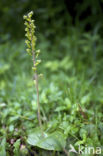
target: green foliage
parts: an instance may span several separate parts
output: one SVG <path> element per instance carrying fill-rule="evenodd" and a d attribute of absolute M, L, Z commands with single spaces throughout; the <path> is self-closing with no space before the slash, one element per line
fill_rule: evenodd
<path fill-rule="evenodd" d="M 12 145 L 14 146 L 14 150 L 13 151 L 15 156 L 19 156 L 20 154 L 20 149 L 19 151 L 20 147 L 20 139 L 19 139 Z"/>
<path fill-rule="evenodd" d="M 6 156 L 6 139 L 5 136 L 2 140 L 1 144 L 0 145 L 0 155 Z"/>
<path fill-rule="evenodd" d="M 42 53 L 41 52 L 42 66 L 38 67 L 38 72 L 42 72 L 44 76 L 41 80 L 39 85 L 40 95 L 41 113 L 43 125 L 43 129 L 46 134 L 48 134 L 48 137 L 42 141 L 34 147 L 27 143 L 28 136 L 32 135 L 38 138 L 35 132 L 35 129 L 38 125 L 37 115 L 36 94 L 36 89 L 34 89 L 33 84 L 31 67 L 32 65 L 31 61 L 31 57 L 25 53 L 25 49 L 24 40 L 19 42 L 11 42 L 5 43 L 0 46 L 0 56 L 1 60 L 0 65 L 0 125 L 0 153 L 2 156 L 1 151 L 5 155 L 15 155 L 19 154 L 23 155 L 31 155 L 31 154 L 43 156 L 44 155 L 58 155 L 63 156 L 65 155 L 64 151 L 60 152 L 56 152 L 56 149 L 61 148 L 55 141 L 55 133 L 59 132 L 60 142 L 64 145 L 66 139 L 66 146 L 63 146 L 68 152 L 70 144 L 74 145 L 77 150 L 79 144 L 84 147 L 86 145 L 95 147 L 103 145 L 103 133 L 102 135 L 103 127 L 102 119 L 103 117 L 102 109 L 103 101 L 103 75 L 102 71 L 103 69 L 102 44 L 103 40 L 98 33 L 93 35 L 89 33 L 82 33 L 76 29 L 71 29 L 71 35 L 64 38 L 59 42 L 59 47 L 57 42 L 52 46 L 50 42 L 43 36 L 39 36 L 38 47 L 41 49 Z M 50 150 L 50 151 L 43 149 L 51 149 L 51 146 L 47 147 L 48 142 L 53 144 L 54 152 Z M 34 141 L 30 144 L 34 144 Z M 40 129 L 37 132 L 39 133 Z"/>

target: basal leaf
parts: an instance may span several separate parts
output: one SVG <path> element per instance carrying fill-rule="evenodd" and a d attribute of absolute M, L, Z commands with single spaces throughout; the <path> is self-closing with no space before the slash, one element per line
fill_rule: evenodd
<path fill-rule="evenodd" d="M 37 132 L 36 132 L 32 134 L 29 135 L 27 141 L 30 145 L 36 146 L 40 148 L 42 148 L 48 150 L 62 151 L 64 148 L 66 143 L 64 135 L 60 132 L 58 131 L 55 132 L 50 134 L 44 133 L 43 137 L 40 131 Z"/>

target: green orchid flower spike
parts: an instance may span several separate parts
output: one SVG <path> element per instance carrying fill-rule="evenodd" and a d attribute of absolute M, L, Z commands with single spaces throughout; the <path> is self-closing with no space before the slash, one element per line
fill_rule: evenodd
<path fill-rule="evenodd" d="M 36 27 L 34 23 L 34 20 L 32 20 L 33 12 L 32 10 L 31 12 L 26 15 L 23 16 L 23 17 L 25 21 L 24 25 L 27 27 L 25 28 L 26 34 L 25 33 L 26 38 L 27 38 L 25 42 L 27 46 L 27 49 L 26 50 L 28 54 L 32 56 L 33 60 L 33 66 L 32 68 L 34 72 L 35 83 L 37 95 L 37 99 L 38 111 L 38 115 L 39 125 L 42 131 L 42 125 L 40 111 L 39 95 L 38 82 L 37 66 L 40 64 L 41 60 L 38 60 L 38 57 L 40 53 L 40 50 L 36 50 L 36 42 L 35 29 Z"/>

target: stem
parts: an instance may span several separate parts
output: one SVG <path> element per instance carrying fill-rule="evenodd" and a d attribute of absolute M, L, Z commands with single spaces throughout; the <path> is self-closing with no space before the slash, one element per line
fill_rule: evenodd
<path fill-rule="evenodd" d="M 38 76 L 36 72 L 35 76 L 36 86 L 37 95 L 37 99 L 38 111 L 38 116 L 39 124 L 42 132 L 42 125 L 41 118 L 40 107 L 39 98 L 39 94 L 38 81 Z"/>
<path fill-rule="evenodd" d="M 43 134 L 42 126 L 41 117 L 40 108 L 39 97 L 39 93 L 38 80 L 38 75 L 36 70 L 35 73 L 34 77 L 36 82 L 36 86 L 37 98 L 38 114 L 38 118 L 39 124 L 42 134 Z M 31 39 L 31 45 L 32 49 L 33 63 L 34 68 L 35 66 L 36 61 L 35 58 L 35 53 L 34 49 L 32 45 L 33 45 L 32 42 L 32 37 Z"/>

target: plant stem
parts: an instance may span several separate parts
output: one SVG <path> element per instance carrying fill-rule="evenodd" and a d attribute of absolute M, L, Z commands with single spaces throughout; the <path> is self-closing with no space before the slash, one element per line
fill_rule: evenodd
<path fill-rule="evenodd" d="M 35 73 L 34 77 L 36 82 L 36 86 L 37 98 L 38 114 L 38 119 L 40 128 L 42 133 L 43 133 L 42 126 L 41 118 L 40 107 L 39 98 L 39 94 L 38 81 L 38 75 L 36 70 Z M 35 67 L 36 62 L 35 57 L 35 53 L 34 49 L 32 45 L 33 45 L 31 41 L 32 50 L 33 62 L 33 67 Z M 31 40 L 32 42 L 32 39 Z"/>
<path fill-rule="evenodd" d="M 35 76 L 36 86 L 37 95 L 37 99 L 38 111 L 38 116 L 39 124 L 42 132 L 42 125 L 41 118 L 40 107 L 39 98 L 39 94 L 38 81 L 38 76 L 36 72 Z"/>

